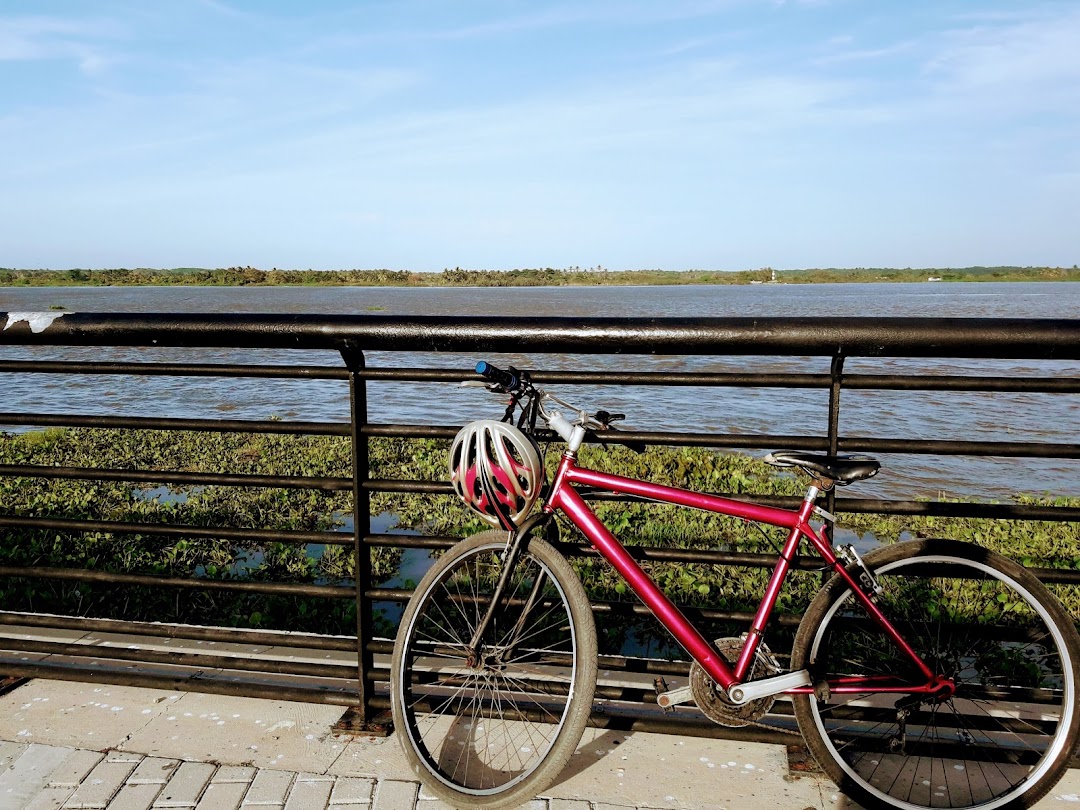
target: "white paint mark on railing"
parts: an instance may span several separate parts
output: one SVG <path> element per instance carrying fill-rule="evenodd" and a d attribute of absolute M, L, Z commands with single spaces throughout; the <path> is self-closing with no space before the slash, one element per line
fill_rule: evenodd
<path fill-rule="evenodd" d="M 22 321 L 26 321 L 32 332 L 36 334 L 42 332 L 52 325 L 55 320 L 66 314 L 62 312 L 9 312 L 7 315 L 7 321 L 4 327 L 5 331 L 14 325 Z"/>

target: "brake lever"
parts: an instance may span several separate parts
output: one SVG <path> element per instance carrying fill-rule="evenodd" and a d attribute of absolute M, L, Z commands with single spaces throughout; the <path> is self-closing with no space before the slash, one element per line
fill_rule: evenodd
<path fill-rule="evenodd" d="M 610 428 L 610 423 L 616 421 L 622 420 L 626 419 L 625 414 L 619 413 L 612 414 L 605 410 L 598 410 L 593 418 L 602 426 L 602 429 L 606 429 Z"/>
<path fill-rule="evenodd" d="M 640 454 L 646 452 L 646 445 L 644 442 L 629 440 L 625 440 L 615 437 L 608 437 L 608 442 L 599 434 L 603 433 L 619 433 L 618 429 L 613 427 L 608 424 L 601 424 L 600 427 L 591 428 L 590 431 L 601 445 L 607 449 L 609 441 L 620 444 L 632 451 Z M 623 415 L 615 415 L 620 417 Z"/>

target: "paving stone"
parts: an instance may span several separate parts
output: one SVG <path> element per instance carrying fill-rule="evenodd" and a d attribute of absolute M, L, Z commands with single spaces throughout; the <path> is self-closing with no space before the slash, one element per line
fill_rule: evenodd
<path fill-rule="evenodd" d="M 253 767 L 241 766 L 234 766 L 222 765 L 214 775 L 212 779 L 212 784 L 227 783 L 241 783 L 250 784 L 254 778 L 257 769 Z"/>
<path fill-rule="evenodd" d="M 111 762 L 106 760 L 101 762 L 90 772 L 63 806 L 67 810 L 94 810 L 107 807 L 110 801 L 119 790 L 136 766 L 133 762 Z"/>
<path fill-rule="evenodd" d="M 24 807 L 23 810 L 60 810 L 66 801 L 76 789 L 72 786 L 61 787 L 47 786 L 44 790 L 38 793 L 29 804 Z"/>
<path fill-rule="evenodd" d="M 20 756 L 28 748 L 27 744 L 22 744 L 14 742 L 0 741 L 0 773 L 12 762 Z"/>
<path fill-rule="evenodd" d="M 552 798 L 549 803 L 549 810 L 591 810 L 589 802 L 582 800 L 575 800 Z"/>
<path fill-rule="evenodd" d="M 239 782 L 222 782 L 212 781 L 205 790 L 195 810 L 236 810 L 240 807 L 241 803 L 249 788 L 249 782 L 245 781 Z"/>
<path fill-rule="evenodd" d="M 295 775 L 292 772 L 260 769 L 256 774 L 249 790 L 243 801 L 243 806 L 283 807 Z"/>
<path fill-rule="evenodd" d="M 133 784 L 129 783 L 122 787 L 108 806 L 108 810 L 149 810 L 163 787 L 162 783 L 149 783 Z"/>
<path fill-rule="evenodd" d="M 446 803 L 440 799 L 429 796 L 426 799 L 422 794 L 415 806 L 415 810 L 457 810 L 454 806 Z M 525 804 L 518 806 L 517 810 L 548 810 L 548 804 L 546 799 L 534 799 Z M 628 810 L 626 807 L 619 810 Z M 335 806 L 334 810 L 338 810 Z"/>
<path fill-rule="evenodd" d="M 187 808 L 195 806 L 215 771 L 215 766 L 210 764 L 194 762 L 183 762 L 166 785 L 152 806 L 156 808 Z"/>
<path fill-rule="evenodd" d="M 20 807 L 26 804 L 47 785 L 51 775 L 72 753 L 71 749 L 60 747 L 32 744 L 25 747 L 18 758 L 11 761 L 0 775 L 0 807 Z"/>
<path fill-rule="evenodd" d="M 151 784 L 163 784 L 169 781 L 180 764 L 179 760 L 154 757 L 145 757 L 137 766 L 127 781 L 128 785 Z"/>
<path fill-rule="evenodd" d="M 82 750 L 74 750 L 50 776 L 48 783 L 49 787 L 76 789 L 86 776 L 101 762 L 105 755 L 96 751 Z"/>
<path fill-rule="evenodd" d="M 142 754 L 130 752 L 114 750 L 109 752 L 106 757 L 106 761 L 111 762 L 128 763 L 132 763 L 136 765 L 142 762 L 145 757 Z"/>
<path fill-rule="evenodd" d="M 373 779 L 357 777 L 339 777 L 334 785 L 329 802 L 331 806 L 355 804 L 370 804 L 375 784 Z"/>
<path fill-rule="evenodd" d="M 415 806 L 417 799 L 419 787 L 419 783 L 415 782 L 383 779 L 377 783 L 374 799 L 373 810 L 412 810 Z"/>
<path fill-rule="evenodd" d="M 415 806 L 416 810 L 455 810 L 455 808 L 438 798 L 432 797 L 425 798 L 420 796 Z"/>
<path fill-rule="evenodd" d="M 284 810 L 310 810 L 314 808 L 326 808 L 331 791 L 334 785 L 333 780 L 303 780 L 298 778 L 290 792 Z"/>

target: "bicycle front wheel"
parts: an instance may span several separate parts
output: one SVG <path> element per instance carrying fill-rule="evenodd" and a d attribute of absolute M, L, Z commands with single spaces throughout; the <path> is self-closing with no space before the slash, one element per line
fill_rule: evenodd
<path fill-rule="evenodd" d="M 795 710 L 804 738 L 821 765 L 846 793 L 867 806 L 897 808 L 937 807 L 994 809 L 1028 807 L 1049 790 L 1068 766 L 1078 734 L 1077 687 L 1080 642 L 1073 621 L 1053 595 L 1024 567 L 980 547 L 949 541 L 922 540 L 901 543 L 869 553 L 864 561 L 882 588 L 876 604 L 933 672 L 955 681 L 955 694 L 941 698 L 887 690 L 926 683 L 913 664 L 868 616 L 840 577 L 834 577 L 812 603 L 800 625 L 793 650 L 792 669 L 809 669 L 817 694 L 795 696 Z"/>
<path fill-rule="evenodd" d="M 527 538 L 479 649 L 468 649 L 476 629 L 491 603 L 491 594 L 502 570 L 507 533 L 489 530 L 449 549 L 421 581 L 403 616 L 392 661 L 392 700 L 394 719 L 408 760 L 429 789 L 451 805 L 488 808 L 512 806 L 532 798 L 558 775 L 577 746 L 591 710 L 597 667 L 596 633 L 589 602 L 571 566 L 551 545 L 537 538 Z"/>

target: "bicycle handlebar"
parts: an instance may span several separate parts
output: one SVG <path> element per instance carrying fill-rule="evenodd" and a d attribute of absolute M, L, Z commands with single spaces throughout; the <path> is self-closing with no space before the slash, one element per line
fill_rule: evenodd
<path fill-rule="evenodd" d="M 511 367 L 511 371 L 505 371 L 481 359 L 475 366 L 475 372 L 507 392 L 512 393 L 521 387 L 523 380 L 517 370 Z"/>
<path fill-rule="evenodd" d="M 637 452 L 645 452 L 645 443 L 616 439 L 617 430 L 609 423 L 625 418 L 623 414 L 613 414 L 601 409 L 591 416 L 554 396 L 532 386 L 527 372 L 521 372 L 513 367 L 503 370 L 486 361 L 480 360 L 475 367 L 475 372 L 491 383 L 491 390 L 539 397 L 539 414 L 553 431 L 569 443 L 580 443 L 580 438 L 574 439 L 576 426 L 595 435 L 597 431 L 604 432 L 607 441 L 615 441 Z M 544 409 L 545 401 L 551 401 L 568 408 L 578 415 L 576 419 L 568 420 L 557 410 Z"/>

